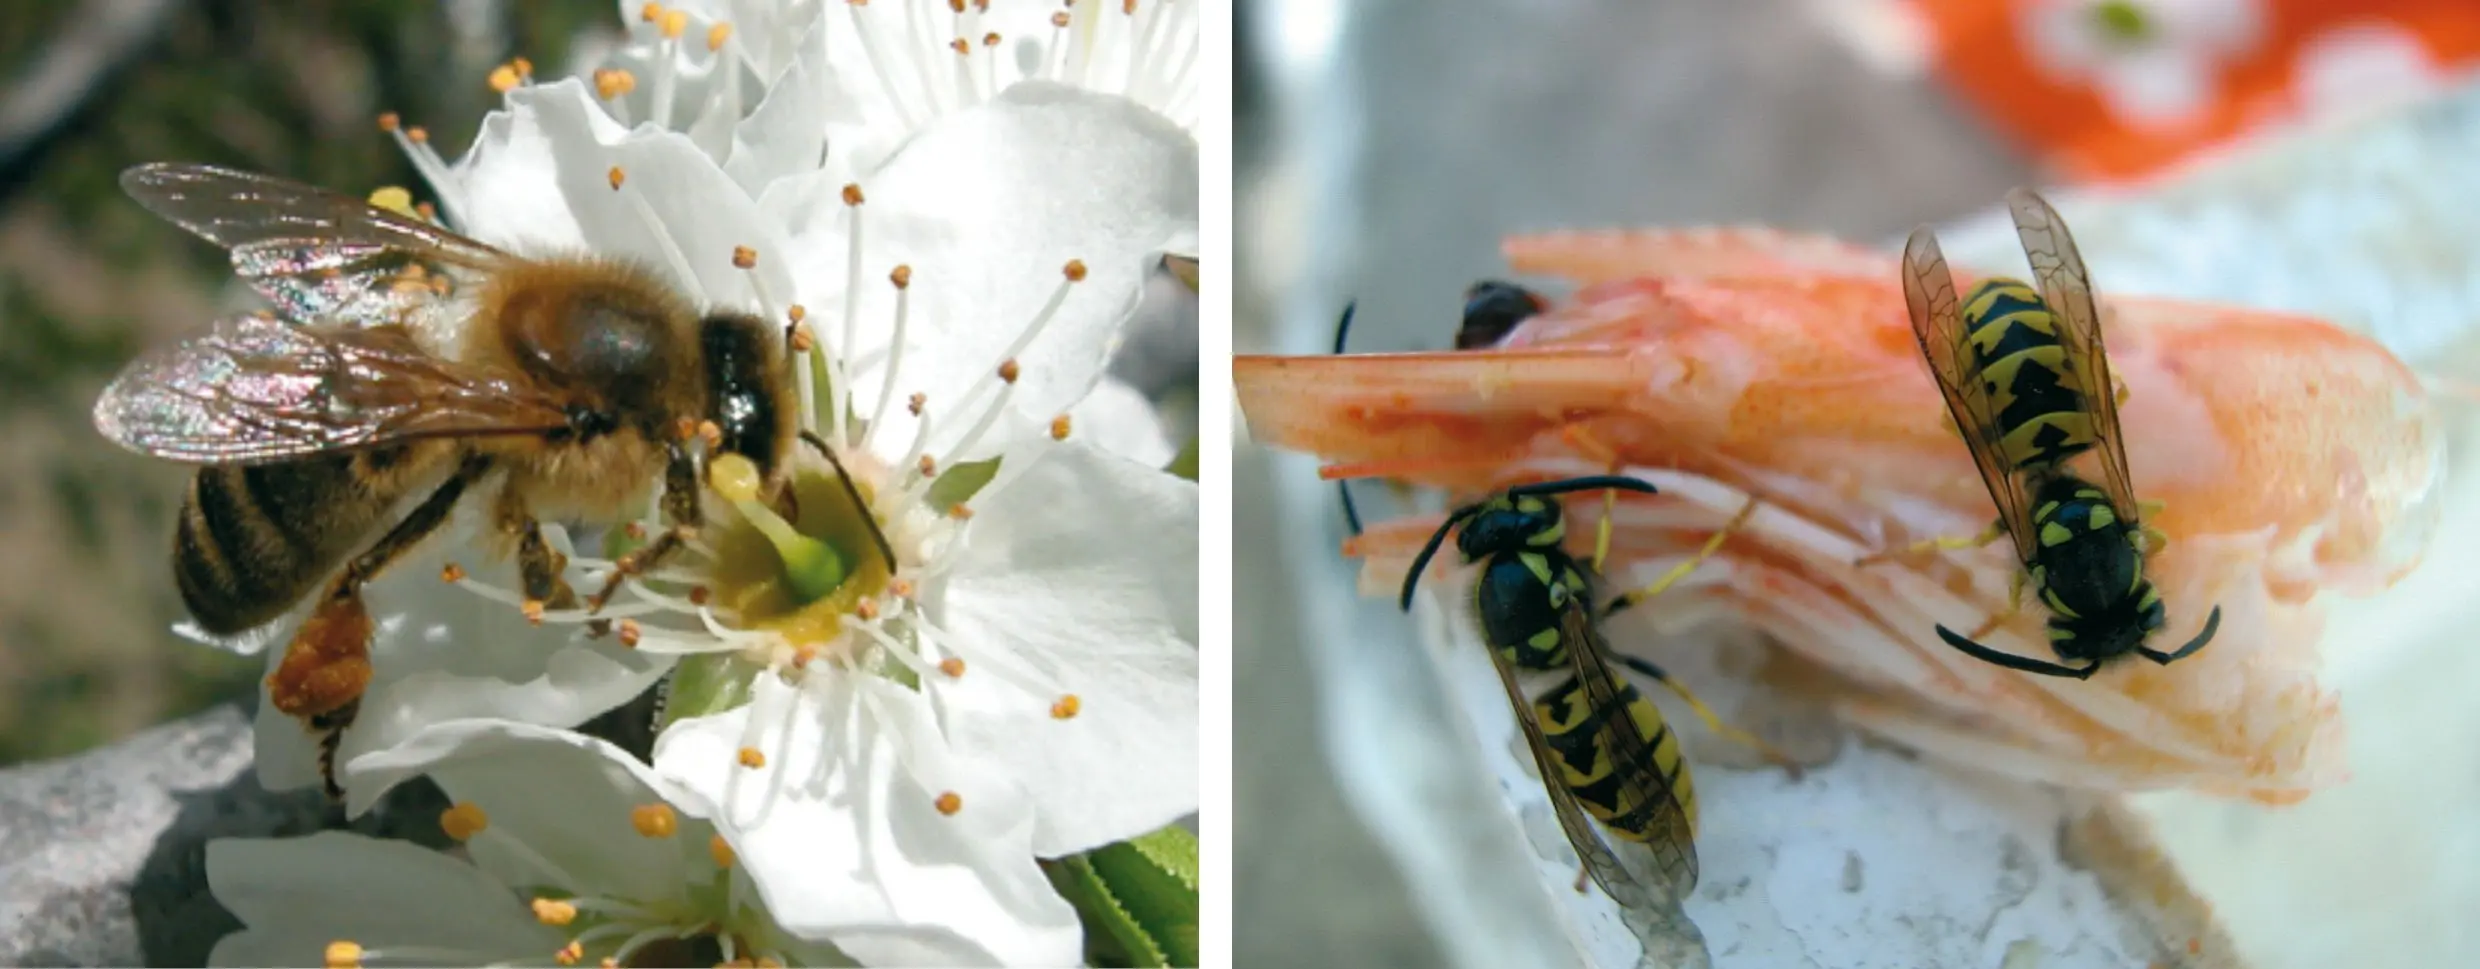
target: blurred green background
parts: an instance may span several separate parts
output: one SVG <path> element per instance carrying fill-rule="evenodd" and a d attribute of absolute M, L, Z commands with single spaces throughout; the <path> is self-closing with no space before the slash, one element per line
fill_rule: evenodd
<path fill-rule="evenodd" d="M 179 467 L 118 450 L 93 431 L 87 414 L 96 393 L 137 349 L 199 329 L 237 302 L 223 253 L 144 213 L 117 190 L 116 173 L 136 162 L 199 161 L 263 171 L 358 193 L 386 183 L 415 187 L 413 171 L 373 121 L 384 110 L 430 129 L 441 152 L 456 158 L 497 96 L 485 81 L 491 67 L 520 54 L 551 74 L 599 31 L 618 35 L 619 5 L 607 0 L 9 0 L 0 26 L 0 328 L 0 670 L 0 765 L 69 754 L 252 690 L 261 663 L 178 641 L 168 628 L 184 616 L 167 567 L 171 529 L 187 477 Z"/>

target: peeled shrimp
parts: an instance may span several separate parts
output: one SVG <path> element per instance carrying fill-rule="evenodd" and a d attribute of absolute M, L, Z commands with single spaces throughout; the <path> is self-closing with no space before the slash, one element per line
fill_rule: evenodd
<path fill-rule="evenodd" d="M 1836 707 L 1852 723 L 1926 752 L 2015 775 L 2111 791 L 2183 788 L 2287 803 L 2344 778 L 2338 701 L 2318 683 L 2322 591 L 2373 594 L 2407 573 L 2421 557 L 2442 483 L 2444 434 L 2416 375 L 2369 338 L 2317 319 L 2220 305 L 2109 296 L 2100 280 L 2112 368 L 2124 386 L 2123 435 L 2137 495 L 2161 506 L 2145 519 L 2170 539 L 2146 566 L 2169 607 L 2157 643 L 2185 642 L 2217 603 L 2224 615 L 2215 640 L 2168 668 L 2126 656 L 2086 682 L 2027 674 L 1984 664 L 1939 642 L 1933 626 L 1973 632 L 1996 620 L 1984 644 L 2050 660 L 2043 609 L 2032 596 L 2009 615 L 2008 580 L 2019 569 L 2010 543 L 1862 560 L 1924 539 L 1978 533 L 1996 514 L 1912 341 L 1893 257 L 1828 239 L 1749 229 L 1542 235 L 1511 240 L 1505 250 L 1518 273 L 1566 276 L 1582 289 L 1487 351 L 1239 359 L 1234 370 L 1239 401 L 1255 441 L 1321 455 L 1331 477 L 1383 477 L 1471 496 L 1529 480 L 1616 470 L 1650 479 L 1666 493 L 1617 502 L 1609 566 L 1614 588 L 1651 579 L 1755 501 L 1749 518 L 1671 597 L 1709 600 L 1850 684 Z M 1364 559 L 1363 589 L 1391 594 L 1437 516 L 1379 524 L 1345 549 Z M 1571 498 L 1571 544 L 1589 546 L 1603 500 Z"/>

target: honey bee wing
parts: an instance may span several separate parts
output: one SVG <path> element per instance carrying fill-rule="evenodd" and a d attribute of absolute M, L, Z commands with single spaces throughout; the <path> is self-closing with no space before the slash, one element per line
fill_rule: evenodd
<path fill-rule="evenodd" d="M 2019 483 L 2003 460 L 1997 422 L 1964 354 L 1969 345 L 1952 276 L 1933 234 L 1925 226 L 1914 231 L 1905 247 L 1903 282 L 1909 316 L 1916 341 L 2017 551 L 2019 561 L 2032 561 L 2035 537 L 2028 514 L 2028 504 Z"/>
<path fill-rule="evenodd" d="M 1654 895 L 1629 865 L 1622 861 L 1561 780 L 1560 761 L 1551 747 L 1538 721 L 1533 702 L 1523 692 L 1508 661 L 1494 649 L 1489 651 L 1516 718 L 1525 736 L 1556 816 L 1570 843 L 1593 878 L 1614 901 L 1629 909 L 1648 909 L 1654 905 Z"/>
<path fill-rule="evenodd" d="M 134 451 L 168 459 L 207 464 L 257 463 L 423 438 L 551 433 L 570 426 L 561 404 L 519 384 L 429 354 L 401 327 L 297 326 L 261 313 L 220 320 L 207 334 L 148 353 L 129 365 L 101 394 L 93 418 L 102 435 Z"/>
<path fill-rule="evenodd" d="M 1609 647 L 1593 623 L 1585 600 L 1571 600 L 1561 616 L 1562 637 L 1568 646 L 1571 670 L 1597 719 L 1597 737 L 1611 762 L 1621 804 L 1644 813 L 1643 840 L 1633 846 L 1648 877 L 1663 877 L 1678 897 L 1685 898 L 1699 878 L 1693 822 L 1684 799 L 1694 795 L 1686 786 L 1686 764 L 1668 725 L 1655 716 L 1654 724 L 1642 724 L 1630 714 L 1632 690 L 1607 661 Z M 1666 742 L 1670 744 L 1669 767 L 1660 754 Z"/>
<path fill-rule="evenodd" d="M 124 191 L 150 211 L 230 251 L 235 270 L 289 317 L 377 325 L 404 321 L 405 314 L 436 297 L 427 282 L 430 276 L 486 272 L 515 260 L 512 256 L 439 227 L 378 208 L 358 198 L 275 177 L 195 164 L 159 163 L 131 167 L 120 176 Z"/>
<path fill-rule="evenodd" d="M 2018 188 L 2008 192 L 2009 210 L 2043 298 L 2058 321 L 2060 336 L 2069 353 L 2070 364 L 2094 414 L 2093 430 L 2104 471 L 2102 486 L 2121 513 L 2133 516 L 2139 509 L 2132 489 L 2117 410 L 2116 388 L 2104 344 L 2099 314 L 2086 267 L 2064 222 L 2047 202 L 2030 190 Z"/>

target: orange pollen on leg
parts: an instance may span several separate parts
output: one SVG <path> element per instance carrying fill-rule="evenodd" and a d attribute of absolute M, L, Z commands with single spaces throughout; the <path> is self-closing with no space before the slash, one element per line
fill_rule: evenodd
<path fill-rule="evenodd" d="M 908 289 L 912 276 L 913 271 L 909 264 L 900 264 L 890 272 L 889 278 L 891 283 L 898 289 Z"/>
<path fill-rule="evenodd" d="M 444 565 L 440 574 L 442 581 L 451 584 L 463 581 L 467 576 L 466 572 L 458 563 L 451 562 Z"/>
<path fill-rule="evenodd" d="M 1063 268 L 1063 272 L 1067 280 L 1071 282 L 1082 282 L 1086 277 L 1088 271 L 1086 265 L 1079 259 L 1070 259 Z"/>
<path fill-rule="evenodd" d="M 710 854 L 719 868 L 732 868 L 737 859 L 736 852 L 722 835 L 718 833 L 710 837 L 709 848 Z"/>
<path fill-rule="evenodd" d="M 966 664 L 961 658 L 949 657 L 939 662 L 939 670 L 951 678 L 960 678 L 965 672 Z"/>
<path fill-rule="evenodd" d="M 452 839 L 461 842 L 468 840 L 488 828 L 488 815 L 479 806 L 471 802 L 458 802 L 442 812 L 440 822 L 442 832 Z"/>
<path fill-rule="evenodd" d="M 743 747 L 738 750 L 736 760 L 741 766 L 751 769 L 760 769 L 766 764 L 766 758 L 762 751 L 754 747 Z"/>
<path fill-rule="evenodd" d="M 348 940 L 339 940 L 328 943 L 323 954 L 323 965 L 328 969 L 353 969 L 360 966 L 363 950 L 362 946 Z"/>
<path fill-rule="evenodd" d="M 848 206 L 859 206 L 866 200 L 862 188 L 856 183 L 849 183 L 842 188 L 841 195 L 842 201 Z"/>
<path fill-rule="evenodd" d="M 626 648 L 636 648 L 642 640 L 642 628 L 636 619 L 623 618 L 618 625 L 618 634 L 619 642 Z"/>
<path fill-rule="evenodd" d="M 934 458 L 929 455 L 922 455 L 917 462 L 917 469 L 922 477 L 931 477 L 936 474 L 937 464 Z"/>
<path fill-rule="evenodd" d="M 1050 707 L 1050 714 L 1054 719 L 1063 720 L 1071 719 L 1077 716 L 1081 710 L 1081 699 L 1075 694 L 1064 694 Z"/>
<path fill-rule="evenodd" d="M 540 923 L 550 926 L 564 926 L 570 924 L 578 914 L 577 906 L 567 901 L 539 897 L 532 900 L 530 904 L 533 914 Z"/>
<path fill-rule="evenodd" d="M 1050 427 L 1050 435 L 1056 440 L 1064 441 L 1070 436 L 1071 428 L 1071 420 L 1069 415 L 1063 414 L 1053 418 Z"/>
<path fill-rule="evenodd" d="M 917 392 L 910 395 L 908 399 L 908 409 L 911 415 L 920 417 L 926 405 L 926 394 Z"/>
<path fill-rule="evenodd" d="M 676 834 L 678 825 L 678 815 L 668 804 L 654 803 L 637 806 L 631 810 L 631 823 L 638 833 L 647 838 L 666 838 Z"/>
<path fill-rule="evenodd" d="M 757 264 L 758 253 L 751 247 L 735 245 L 732 255 L 732 263 L 735 268 L 744 269 L 751 269 Z"/>
<path fill-rule="evenodd" d="M 939 794 L 934 802 L 934 807 L 943 815 L 953 816 L 961 810 L 962 802 L 960 795 L 952 791 Z"/>
<path fill-rule="evenodd" d="M 1012 357 L 1002 362 L 997 371 L 997 375 L 1003 382 L 1012 384 L 1017 381 L 1021 373 L 1019 362 Z"/>

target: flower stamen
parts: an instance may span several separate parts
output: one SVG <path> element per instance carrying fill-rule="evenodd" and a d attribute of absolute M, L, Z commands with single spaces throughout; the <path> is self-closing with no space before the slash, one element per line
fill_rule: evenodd
<path fill-rule="evenodd" d="M 909 265 L 900 264 L 889 274 L 889 281 L 896 291 L 895 315 L 885 376 L 879 398 L 864 429 L 860 450 L 868 450 L 893 398 L 907 336 L 907 322 L 909 315 L 909 287 L 913 272 Z"/>
<path fill-rule="evenodd" d="M 438 196 L 442 205 L 456 224 L 463 225 L 464 201 L 456 191 L 458 184 L 443 157 L 429 143 L 427 132 L 418 126 L 404 126 L 397 114 L 391 112 L 380 115 L 379 125 L 392 139 Z"/>

